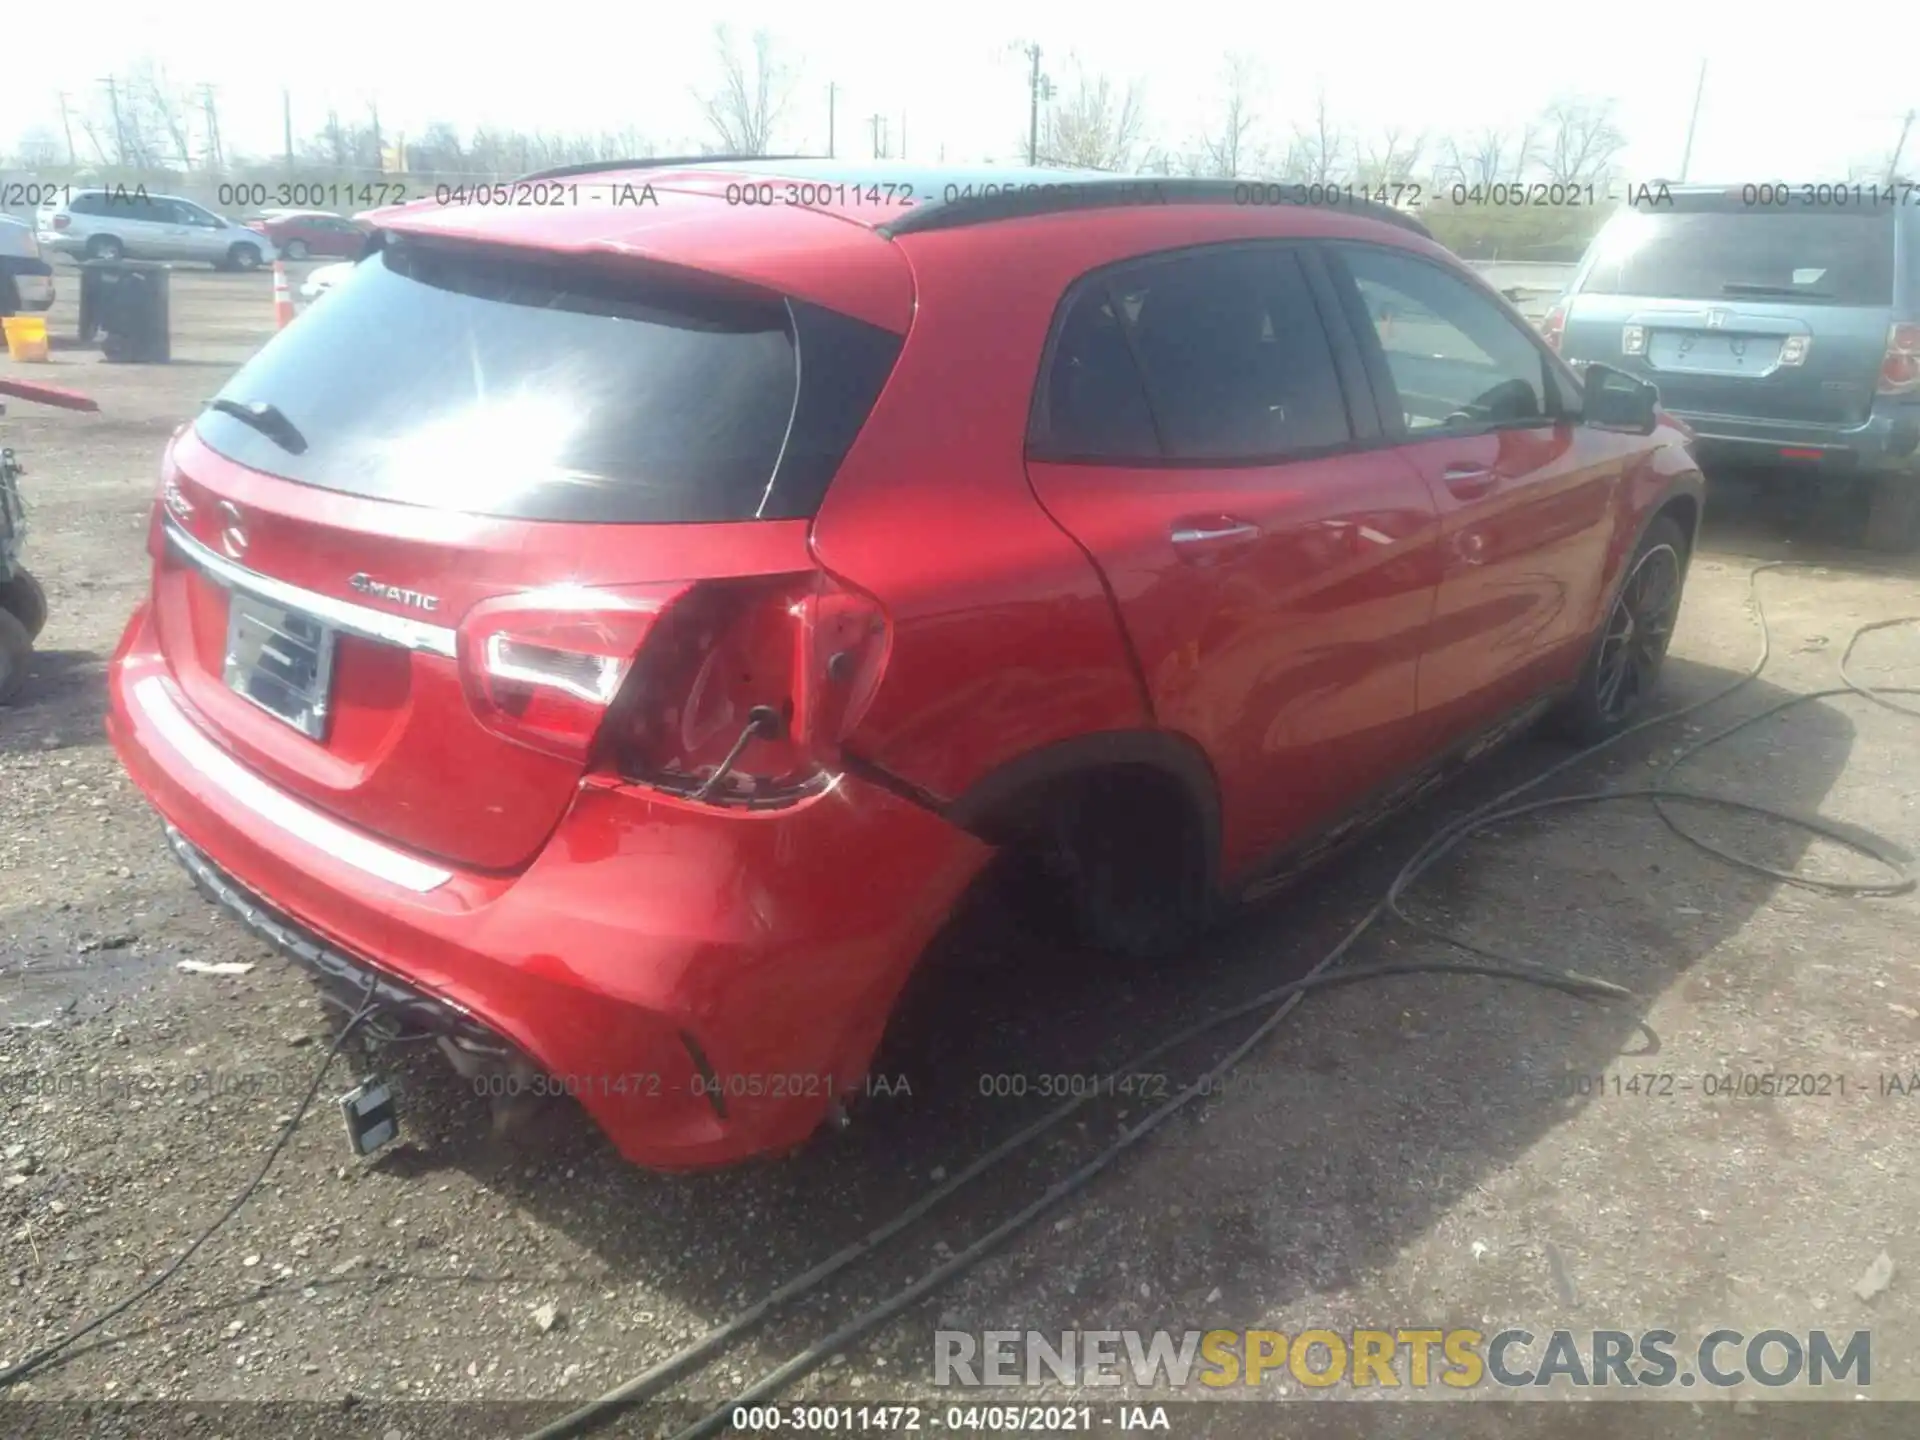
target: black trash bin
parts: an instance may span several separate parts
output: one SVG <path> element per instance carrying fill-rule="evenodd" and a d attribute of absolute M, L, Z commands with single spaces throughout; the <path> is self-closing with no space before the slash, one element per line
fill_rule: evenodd
<path fill-rule="evenodd" d="M 78 330 L 82 344 L 100 338 L 105 360 L 134 363 L 167 363 L 170 359 L 170 267 L 164 263 L 121 260 L 96 260 L 82 263 Z"/>

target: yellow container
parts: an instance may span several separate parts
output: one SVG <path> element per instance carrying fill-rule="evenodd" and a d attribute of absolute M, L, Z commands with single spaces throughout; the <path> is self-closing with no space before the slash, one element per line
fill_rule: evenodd
<path fill-rule="evenodd" d="M 47 324 L 44 316 L 17 316 L 0 317 L 0 327 L 4 328 L 7 351 L 13 360 L 24 363 L 44 363 L 50 360 Z"/>

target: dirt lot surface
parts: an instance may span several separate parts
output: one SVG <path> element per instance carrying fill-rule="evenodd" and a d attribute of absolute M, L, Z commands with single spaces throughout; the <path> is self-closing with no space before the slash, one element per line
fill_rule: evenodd
<path fill-rule="evenodd" d="M 1920 1092 L 1920 993 L 1915 896 L 1840 899 L 1725 866 L 1683 842 L 1640 800 L 1506 822 L 1441 865 L 1418 894 L 1419 911 L 1505 952 L 1612 978 L 1643 998 L 1617 1007 L 1496 980 L 1424 975 L 1314 994 L 1207 1097 L 954 1282 L 908 1307 L 785 1395 L 870 1402 L 931 1397 L 934 1329 L 1527 1328 L 1872 1333 L 1871 1396 L 1920 1400 Z M 627 1168 L 576 1111 L 554 1109 L 520 1142 L 494 1139 L 484 1106 L 431 1049 L 379 1056 L 401 1091 L 406 1142 L 367 1164 L 348 1159 L 329 1101 L 367 1061 L 355 1042 L 259 1192 L 168 1287 L 3 1400 L 306 1400 L 338 1407 L 313 1433 L 346 1434 L 390 1401 L 585 1399 L 611 1388 L 873 1228 L 1048 1108 L 1045 1076 L 1099 1074 L 1161 1035 L 1303 972 L 1355 922 L 1434 826 L 1568 753 L 1529 738 L 1176 967 L 1131 968 L 971 941 L 883 1068 L 911 1083 L 796 1157 L 698 1177 L 659 1177 Z M 53 609 L 26 695 L 0 718 L 0 1358 L 19 1359 L 152 1276 L 238 1192 L 312 1077 L 333 1023 L 300 975 L 197 897 L 102 737 L 104 663 L 147 581 L 143 535 L 162 442 L 267 334 L 268 279 L 182 271 L 174 280 L 175 363 L 115 366 L 69 348 L 30 375 L 95 394 L 97 417 L 14 405 L 1 425 L 30 465 L 31 562 Z M 1717 497 L 1665 685 L 1675 704 L 1725 688 L 1756 658 L 1747 573 L 1762 558 L 1815 562 L 1760 577 L 1774 648 L 1765 676 L 1707 712 L 1639 736 L 1554 783 L 1571 790 L 1645 784 L 1678 744 L 1794 693 L 1834 685 L 1838 652 L 1861 623 L 1920 611 L 1913 566 L 1882 571 L 1785 512 Z M 989 1232 L 1153 1108 L 1122 1095 L 1099 1101 L 799 1306 L 779 1312 L 679 1389 L 678 1419 L 700 1413 Z M 1919 846 L 1915 721 L 1853 697 L 1798 706 L 1689 762 L 1682 783 L 1831 817 Z M 1688 811 L 1682 822 L 1726 848 L 1833 878 L 1879 873 L 1839 848 L 1760 821 Z M 1856 658 L 1865 679 L 1920 684 L 1920 626 L 1870 636 Z M 1780 1433 L 1751 1407 L 1817 1392 L 1753 1386 L 1659 1392 L 1747 1419 L 1742 1434 Z M 1249 1017 L 1154 1064 L 1176 1089 L 1253 1029 Z M 1359 943 L 1353 964 L 1448 954 L 1446 947 L 1388 923 Z M 1707 1080 L 1744 1074 L 1818 1077 L 1804 1094 L 1706 1095 Z M 1484 1433 L 1461 1405 L 1422 1408 L 1419 1434 Z M 1297 1401 L 1350 1396 L 1277 1371 L 1258 1393 Z M 257 962 L 236 979 L 179 972 L 179 960 Z M 74 274 L 63 269 L 56 333 L 73 329 Z M 659 1409 L 623 1419 L 609 1433 L 656 1433 Z M 196 1434 L 255 1432 L 216 1410 Z M 473 1439 L 512 1430 L 498 1417 L 462 1422 Z"/>

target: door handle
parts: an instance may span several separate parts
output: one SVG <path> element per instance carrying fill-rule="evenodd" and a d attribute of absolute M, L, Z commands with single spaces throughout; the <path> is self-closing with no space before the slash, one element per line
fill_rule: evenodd
<path fill-rule="evenodd" d="M 1180 546 L 1199 546 L 1215 543 L 1251 538 L 1259 534 L 1258 526 L 1245 522 L 1235 522 L 1226 525 L 1203 526 L 1179 525 L 1172 530 L 1170 537 L 1173 544 Z"/>
<path fill-rule="evenodd" d="M 1464 464 L 1447 466 L 1442 474 L 1443 482 L 1450 493 L 1460 500 L 1470 500 L 1480 498 L 1490 492 L 1498 482 L 1498 475 L 1489 467 Z"/>

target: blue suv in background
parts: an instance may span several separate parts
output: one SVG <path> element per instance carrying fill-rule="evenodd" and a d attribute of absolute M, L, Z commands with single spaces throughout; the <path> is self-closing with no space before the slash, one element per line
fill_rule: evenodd
<path fill-rule="evenodd" d="M 1542 325 L 1549 342 L 1576 366 L 1600 361 L 1656 384 L 1662 407 L 1694 430 L 1703 464 L 1790 467 L 1809 485 L 1865 487 L 1864 540 L 1875 549 L 1906 550 L 1920 540 L 1920 185 L 1673 187 L 1642 195 L 1611 218 L 1592 242 L 1568 289 Z"/>

